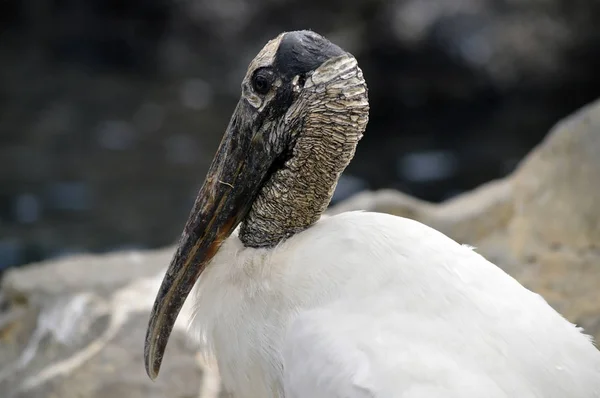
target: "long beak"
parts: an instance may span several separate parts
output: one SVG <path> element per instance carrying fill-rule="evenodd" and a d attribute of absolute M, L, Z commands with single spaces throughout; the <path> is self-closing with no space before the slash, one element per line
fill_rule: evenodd
<path fill-rule="evenodd" d="M 249 125 L 251 118 L 244 118 L 248 105 L 241 100 L 237 107 L 199 193 L 186 224 L 177 249 L 163 280 L 154 303 L 147 331 L 144 350 L 146 371 L 151 379 L 155 379 L 158 375 L 166 346 L 177 317 L 189 293 L 207 265 L 217 252 L 223 242 L 238 225 L 248 212 L 274 160 L 274 156 L 265 144 L 262 134 L 254 133 Z"/>

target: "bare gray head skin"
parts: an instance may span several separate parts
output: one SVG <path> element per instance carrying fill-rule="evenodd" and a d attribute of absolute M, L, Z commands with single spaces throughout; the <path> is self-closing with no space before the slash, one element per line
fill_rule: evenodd
<path fill-rule="evenodd" d="M 194 284 L 222 244 L 241 222 L 239 237 L 246 247 L 270 247 L 314 224 L 328 205 L 340 175 L 354 155 L 355 149 L 367 125 L 369 109 L 366 83 L 354 57 L 318 34 L 310 31 L 285 32 L 267 43 L 249 66 L 242 83 L 242 94 L 186 223 L 178 247 L 164 278 L 153 307 L 145 341 L 145 364 L 148 375 L 153 379 L 157 377 L 168 340 L 178 314 Z"/>

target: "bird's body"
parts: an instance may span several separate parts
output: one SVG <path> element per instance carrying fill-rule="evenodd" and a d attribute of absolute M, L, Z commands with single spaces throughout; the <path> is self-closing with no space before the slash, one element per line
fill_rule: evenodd
<path fill-rule="evenodd" d="M 538 295 L 526 289 L 503 271 L 469 248 L 418 222 L 390 215 L 362 212 L 350 212 L 323 219 L 313 226 L 271 249 L 245 247 L 235 234 L 228 238 L 203 274 L 195 288 L 195 317 L 191 326 L 217 360 L 224 385 L 237 397 L 336 398 L 389 397 L 408 398 L 459 397 L 463 398 L 554 397 L 590 398 L 600 396 L 600 355 L 592 346 L 588 337 L 563 318 Z"/>
<path fill-rule="evenodd" d="M 477 253 L 421 223 L 390 215 L 354 212 L 321 219 L 341 174 L 348 164 L 367 125 L 369 108 L 366 83 L 354 57 L 312 31 L 286 32 L 269 42 L 251 63 L 242 84 L 242 95 L 195 203 L 152 310 L 145 346 L 146 370 L 153 379 L 158 373 L 167 341 L 183 302 L 196 284 L 193 327 L 207 352 L 215 355 L 224 386 L 236 398 L 511 398 L 600 398 L 600 353 L 586 336 L 533 293 Z"/>

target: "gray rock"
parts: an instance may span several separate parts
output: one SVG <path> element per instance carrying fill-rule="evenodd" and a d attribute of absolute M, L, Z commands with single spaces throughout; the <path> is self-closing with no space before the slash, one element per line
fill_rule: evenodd
<path fill-rule="evenodd" d="M 131 252 L 97 256 L 79 256 L 57 261 L 44 263 L 9 272 L 3 282 L 3 310 L 0 320 L 0 389 L 6 398 L 87 397 L 101 398 L 132 397 L 199 397 L 202 388 L 214 390 L 213 371 L 202 371 L 206 365 L 197 355 L 185 331 L 191 310 L 186 306 L 173 334 L 159 379 L 152 383 L 148 378 L 143 367 L 143 344 L 149 312 L 165 266 L 169 262 L 173 248 L 152 252 Z M 217 397 L 216 393 L 205 392 L 202 397 Z"/>

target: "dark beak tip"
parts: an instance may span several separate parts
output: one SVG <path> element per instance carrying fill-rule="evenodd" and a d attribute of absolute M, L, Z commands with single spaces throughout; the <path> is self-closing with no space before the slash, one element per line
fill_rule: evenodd
<path fill-rule="evenodd" d="M 157 378 L 160 370 L 161 362 L 156 360 L 155 356 L 152 352 L 154 347 L 148 342 L 148 335 L 146 338 L 146 342 L 144 346 L 144 359 L 145 369 L 147 374 L 149 378 L 153 381 Z"/>
<path fill-rule="evenodd" d="M 160 364 L 152 363 L 148 361 L 146 361 L 146 372 L 151 381 L 155 381 L 158 376 L 160 369 Z"/>
<path fill-rule="evenodd" d="M 148 375 L 151 381 L 154 382 L 155 382 L 157 377 L 158 377 L 158 373 L 156 373 L 148 372 Z"/>

